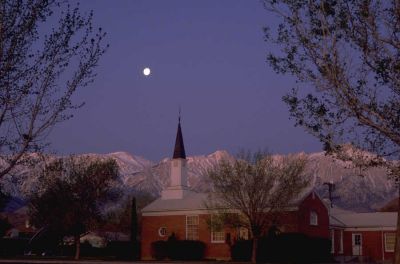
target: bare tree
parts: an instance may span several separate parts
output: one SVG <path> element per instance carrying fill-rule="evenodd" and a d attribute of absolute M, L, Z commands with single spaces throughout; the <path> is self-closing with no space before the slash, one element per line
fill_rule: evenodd
<path fill-rule="evenodd" d="M 47 135 L 56 124 L 72 117 L 71 111 L 83 105 L 72 103 L 72 97 L 77 89 L 86 86 L 93 81 L 95 76 L 94 69 L 107 47 L 101 43 L 105 35 L 101 28 L 94 30 L 92 24 L 92 13 L 81 15 L 78 6 L 72 7 L 64 0 L 1 0 L 0 5 L 0 155 L 0 178 L 11 172 L 14 166 L 25 160 L 29 151 L 40 152 L 46 144 L 44 140 Z"/>
<path fill-rule="evenodd" d="M 398 183 L 400 174 L 399 164 L 392 161 L 399 158 L 400 149 L 400 1 L 391 1 L 369 0 L 365 1 L 349 0 L 318 0 L 306 1 L 264 0 L 265 7 L 279 18 L 280 22 L 274 31 L 266 29 L 266 39 L 277 45 L 279 51 L 271 52 L 267 57 L 275 72 L 296 76 L 297 86 L 292 93 L 284 97 L 284 101 L 288 104 L 291 115 L 296 121 L 296 125 L 302 126 L 323 143 L 326 151 L 341 159 L 353 161 L 358 167 L 378 166 L 386 166 L 391 177 Z M 400 218 L 398 217 L 395 262 L 400 264 Z M 346 142 L 355 147 L 354 149 L 346 147 Z"/>
<path fill-rule="evenodd" d="M 256 262 L 257 245 L 260 237 L 266 233 L 273 222 L 276 213 L 283 210 L 294 198 L 297 198 L 300 193 L 308 184 L 308 179 L 304 173 L 306 162 L 306 158 L 299 156 L 287 156 L 278 161 L 269 155 L 262 155 L 258 153 L 254 155 L 251 159 L 238 159 L 233 162 L 223 161 L 213 168 L 208 174 L 213 187 L 214 202 L 207 206 L 212 210 L 216 210 L 216 212 L 227 212 L 227 216 L 224 220 L 247 228 L 251 233 L 253 239 L 252 258 L 252 263 Z M 237 217 L 232 217 L 232 212 L 238 212 Z"/>
<path fill-rule="evenodd" d="M 79 259 L 80 255 L 80 235 L 100 225 L 106 217 L 104 210 L 107 204 L 114 201 L 120 196 L 115 184 L 118 179 L 119 169 L 117 164 L 114 159 L 104 160 L 93 160 L 86 157 L 76 157 L 72 156 L 65 159 L 57 159 L 46 166 L 39 176 L 38 191 L 30 197 L 29 207 L 30 216 L 35 227 L 42 227 L 53 233 L 57 237 L 61 238 L 66 235 L 70 235 L 74 237 L 75 251 L 75 259 Z"/>

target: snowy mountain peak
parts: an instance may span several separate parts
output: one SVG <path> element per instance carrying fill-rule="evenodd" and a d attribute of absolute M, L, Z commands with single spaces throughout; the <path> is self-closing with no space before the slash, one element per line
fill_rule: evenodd
<path fill-rule="evenodd" d="M 387 173 L 385 169 L 381 168 L 373 168 L 363 171 L 347 166 L 347 163 L 326 155 L 323 151 L 316 153 L 299 153 L 293 155 L 305 155 L 308 159 L 307 170 L 307 174 L 311 176 L 311 183 L 323 198 L 328 197 L 328 191 L 327 186 L 323 183 L 330 182 L 335 183 L 335 189 L 333 196 L 335 197 L 334 204 L 345 209 L 364 211 L 370 211 L 381 206 L 396 196 L 396 189 L 393 183 L 387 179 Z M 166 158 L 157 163 L 145 159 L 145 158 L 125 152 L 114 152 L 107 154 L 84 154 L 84 156 L 95 157 L 103 159 L 108 158 L 114 158 L 119 166 L 123 188 L 128 193 L 139 191 L 148 192 L 158 196 L 163 188 L 169 186 L 170 178 L 169 174 L 171 158 Z M 207 176 L 207 170 L 211 168 L 223 159 L 234 160 L 233 156 L 225 150 L 218 150 L 210 154 L 187 157 L 188 163 L 188 185 L 193 189 L 200 192 L 207 191 L 210 187 L 210 183 Z M 29 194 L 31 188 L 34 186 L 35 178 L 24 172 L 24 168 L 21 168 L 21 172 L 16 182 L 14 177 L 4 177 L 0 182 L 4 190 L 8 190 L 12 194 L 23 198 L 24 194 Z M 274 155 L 278 159 L 284 155 Z"/>

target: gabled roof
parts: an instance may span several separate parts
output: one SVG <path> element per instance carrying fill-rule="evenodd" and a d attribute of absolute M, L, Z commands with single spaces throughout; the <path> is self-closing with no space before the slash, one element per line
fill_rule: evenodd
<path fill-rule="evenodd" d="M 199 193 L 191 191 L 181 199 L 164 199 L 159 198 L 141 210 L 143 213 L 152 212 L 165 212 L 172 211 L 195 210 L 206 210 L 208 209 L 206 205 L 207 201 L 213 200 L 215 202 L 216 197 L 212 197 L 211 194 L 205 193 Z M 301 193 L 296 199 L 289 203 L 288 207 L 293 207 L 297 206 L 309 195 L 314 191 L 312 188 L 308 188 Z M 319 196 L 315 194 L 317 197 Z"/>
<path fill-rule="evenodd" d="M 334 225 L 336 220 L 336 223 L 341 222 L 345 227 L 352 228 L 358 227 L 356 228 L 379 227 L 396 227 L 397 219 L 397 213 L 391 212 L 375 212 L 371 213 L 351 213 L 335 214 L 331 215 L 331 221 L 330 225 Z"/>
<path fill-rule="evenodd" d="M 142 212 L 160 212 L 170 211 L 193 210 L 207 210 L 206 203 L 209 194 L 203 193 L 198 193 L 190 191 L 185 195 L 183 199 L 168 199 L 162 200 L 164 199 L 159 198 L 144 208 L 143 207 Z"/>
<path fill-rule="evenodd" d="M 180 122 L 180 118 L 179 120 L 177 134 L 176 139 L 173 156 L 173 159 L 182 158 L 182 159 L 186 159 L 185 149 L 184 146 L 183 139 Z"/>
<path fill-rule="evenodd" d="M 290 200 L 289 206 L 297 206 L 303 202 L 310 194 L 314 193 L 315 197 L 316 196 L 323 202 L 320 196 L 314 191 L 314 187 L 309 187 L 307 188 L 306 188 L 302 191 L 301 191 L 297 197 L 295 197 L 291 202 Z M 326 206 L 325 203 L 324 205 Z"/>

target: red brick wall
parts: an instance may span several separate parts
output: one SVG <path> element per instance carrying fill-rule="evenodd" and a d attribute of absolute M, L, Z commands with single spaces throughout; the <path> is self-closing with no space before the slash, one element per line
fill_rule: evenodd
<path fill-rule="evenodd" d="M 298 211 L 293 211 L 283 212 L 278 219 L 279 225 L 283 232 L 301 232 L 310 236 L 329 238 L 328 221 L 328 213 L 326 208 L 318 196 L 309 195 L 301 204 Z M 178 239 L 186 239 L 185 229 L 186 223 L 186 215 L 176 215 L 174 216 L 143 216 L 142 221 L 142 245 L 141 249 L 142 259 L 151 259 L 151 243 L 158 240 L 166 240 L 170 234 L 175 233 Z M 205 257 L 209 259 L 230 259 L 230 248 L 228 244 L 224 243 L 211 243 L 211 233 L 207 224 L 207 219 L 210 215 L 199 215 L 199 240 L 203 241 L 206 245 Z M 312 210 L 318 213 L 318 226 L 310 226 L 310 211 Z M 158 231 L 160 227 L 166 227 L 168 234 L 164 237 L 159 236 Z M 231 230 L 225 229 L 226 233 L 230 233 L 232 243 L 236 238 L 236 234 L 235 230 Z"/>
<path fill-rule="evenodd" d="M 367 256 L 371 258 L 376 261 L 379 261 L 384 259 L 385 260 L 392 260 L 394 256 L 393 257 L 393 252 L 385 252 L 383 243 L 382 238 L 384 239 L 384 235 L 386 232 L 391 233 L 395 232 L 381 231 L 344 231 L 344 255 L 348 256 L 353 255 L 352 248 L 352 233 L 360 233 L 362 236 L 362 255 Z M 383 252 L 384 256 L 381 256 Z"/>
<path fill-rule="evenodd" d="M 178 239 L 186 239 L 186 215 L 176 215 L 174 216 L 143 216 L 142 225 L 141 253 L 142 259 L 151 259 L 151 243 L 158 240 L 167 240 L 168 236 L 174 232 Z M 211 234 L 207 222 L 208 215 L 199 215 L 199 240 L 204 242 L 206 245 L 205 257 L 209 259 L 230 259 L 230 249 L 228 244 L 224 243 L 211 243 Z M 167 235 L 163 237 L 159 237 L 158 231 L 160 227 L 166 227 L 167 231 Z M 227 229 L 226 232 L 231 234 L 232 239 L 236 235 L 233 231 Z"/>
<path fill-rule="evenodd" d="M 316 237 L 330 238 L 329 227 L 329 218 L 328 211 L 326 207 L 317 195 L 309 194 L 303 201 L 299 206 L 298 219 L 299 232 L 300 232 L 309 236 Z M 310 215 L 311 211 L 315 211 L 318 216 L 318 225 L 314 226 L 310 224 Z"/>

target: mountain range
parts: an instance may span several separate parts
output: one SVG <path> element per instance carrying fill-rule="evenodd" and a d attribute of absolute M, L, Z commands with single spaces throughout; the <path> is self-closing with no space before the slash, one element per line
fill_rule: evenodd
<path fill-rule="evenodd" d="M 328 183 L 334 184 L 333 197 L 333 205 L 345 209 L 361 212 L 377 210 L 395 197 L 397 192 L 395 186 L 387 177 L 386 169 L 380 168 L 371 168 L 367 170 L 362 170 L 352 167 L 349 163 L 334 159 L 322 152 L 308 154 L 304 153 L 295 154 L 305 156 L 308 160 L 306 172 L 311 178 L 310 185 L 314 187 L 322 198 L 328 198 Z M 166 158 L 157 163 L 147 160 L 142 157 L 123 152 L 117 152 L 106 154 L 84 154 L 91 157 L 103 159 L 114 158 L 120 167 L 120 183 L 124 194 L 130 194 L 140 192 L 148 193 L 156 197 L 160 195 L 162 189 L 169 185 L 169 170 L 171 159 Z M 207 177 L 207 170 L 223 159 L 234 160 L 233 156 L 226 151 L 220 150 L 208 155 L 194 156 L 187 157 L 188 171 L 188 184 L 191 189 L 201 192 L 207 191 L 210 187 Z M 3 190 L 16 197 L 25 199 L 34 189 L 36 179 L 24 170 L 17 176 L 3 178 L 1 183 Z M 277 159 L 283 155 L 274 155 Z"/>

